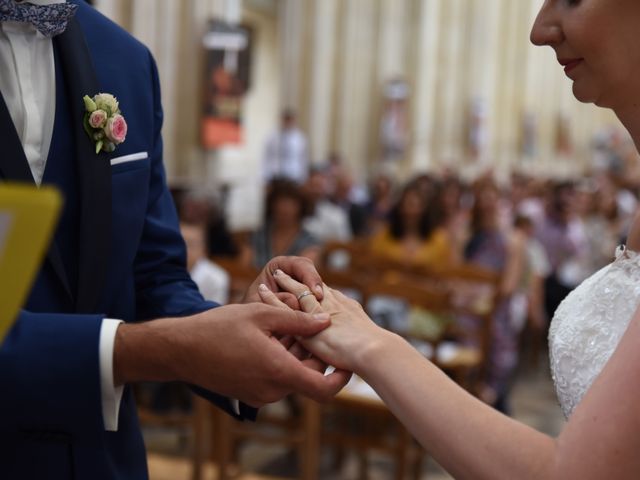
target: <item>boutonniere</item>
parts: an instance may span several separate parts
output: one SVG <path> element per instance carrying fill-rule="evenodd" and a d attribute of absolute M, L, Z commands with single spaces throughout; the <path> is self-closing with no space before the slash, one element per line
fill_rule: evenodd
<path fill-rule="evenodd" d="M 127 124 L 120 111 L 118 101 L 113 95 L 105 93 L 99 93 L 92 98 L 86 95 L 83 98 L 86 109 L 83 120 L 83 126 L 90 139 L 95 142 L 95 150 L 97 155 L 101 151 L 110 152 L 114 151 L 116 146 L 124 142 L 127 134 Z"/>

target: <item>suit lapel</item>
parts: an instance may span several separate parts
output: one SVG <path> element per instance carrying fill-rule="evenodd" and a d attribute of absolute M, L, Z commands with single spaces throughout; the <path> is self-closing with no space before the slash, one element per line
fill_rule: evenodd
<path fill-rule="evenodd" d="M 20 140 L 3 97 L 0 92 L 0 131 L 4 133 L 3 152 L 0 156 L 0 170 L 4 179 L 36 185 L 30 169 Z M 73 298 L 68 279 L 60 253 L 55 239 L 53 239 L 47 254 L 47 258 L 53 268 L 54 272 L 61 282 L 65 291 L 70 298 Z"/>
<path fill-rule="evenodd" d="M 68 95 L 73 126 L 70 125 L 75 137 L 77 169 L 80 183 L 80 227 L 79 250 L 78 285 L 76 311 L 83 313 L 93 312 L 97 307 L 105 283 L 110 252 L 111 224 L 111 176 L 109 155 L 104 153 L 96 154 L 93 143 L 86 134 L 82 125 L 84 106 L 82 99 L 84 95 L 93 96 L 101 91 L 86 41 L 78 21 L 74 18 L 69 23 L 65 32 L 54 39 L 58 43 L 62 68 L 68 88 Z"/>

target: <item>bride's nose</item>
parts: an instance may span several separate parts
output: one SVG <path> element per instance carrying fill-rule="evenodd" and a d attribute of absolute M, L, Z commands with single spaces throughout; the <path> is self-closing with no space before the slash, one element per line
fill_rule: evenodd
<path fill-rule="evenodd" d="M 541 46 L 547 45 L 552 47 L 560 43 L 564 37 L 558 11 L 553 0 L 545 0 L 545 1 L 538 14 L 532 28 L 530 35 L 530 40 L 534 45 Z"/>

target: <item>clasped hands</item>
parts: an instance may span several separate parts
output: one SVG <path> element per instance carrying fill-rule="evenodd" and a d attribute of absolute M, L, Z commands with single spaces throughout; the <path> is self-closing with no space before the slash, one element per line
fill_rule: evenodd
<path fill-rule="evenodd" d="M 249 288 L 242 304 L 222 306 L 188 317 L 160 319 L 142 323 L 123 324 L 117 330 L 114 351 L 114 384 L 144 381 L 179 381 L 196 385 L 256 407 L 279 400 L 291 393 L 298 393 L 319 401 L 328 401 L 345 386 L 354 371 L 358 373 L 368 352 L 383 340 L 385 334 L 367 316 L 359 304 L 325 285 L 310 260 L 297 257 L 277 257 L 270 261 Z M 337 370 L 325 375 L 327 365 L 333 365 Z"/>
<path fill-rule="evenodd" d="M 329 314 L 331 325 L 312 336 L 305 337 L 297 336 L 296 341 L 303 347 L 307 354 L 335 367 L 337 371 L 358 373 L 363 370 L 366 355 L 376 347 L 376 343 L 384 341 L 385 331 L 373 323 L 359 303 L 322 283 L 323 296 L 319 299 L 309 291 L 307 286 L 293 278 L 282 270 L 276 270 L 272 275 L 281 292 L 288 292 L 298 300 L 299 308 L 304 312 L 312 314 Z M 291 310 L 290 303 L 282 299 L 280 294 L 273 291 L 265 284 L 260 284 L 258 292 L 263 303 L 279 308 L 284 312 Z"/>
<path fill-rule="evenodd" d="M 268 333 L 271 341 L 270 349 L 264 346 L 265 366 L 270 364 L 275 368 L 266 376 L 276 383 L 261 392 L 270 391 L 274 394 L 255 403 L 247 402 L 256 406 L 277 400 L 290 393 L 300 393 L 320 401 L 329 400 L 343 388 L 350 379 L 352 372 L 359 372 L 368 352 L 379 342 L 384 340 L 384 331 L 374 324 L 366 314 L 360 304 L 324 284 L 310 261 L 301 258 L 281 257 L 270 262 L 249 290 L 245 300 L 258 308 L 268 307 L 271 314 L 281 318 Z M 336 368 L 333 372 L 325 375 L 328 364 Z M 290 323 L 281 323 L 286 318 L 294 318 Z M 289 391 L 281 387 L 289 382 Z"/>

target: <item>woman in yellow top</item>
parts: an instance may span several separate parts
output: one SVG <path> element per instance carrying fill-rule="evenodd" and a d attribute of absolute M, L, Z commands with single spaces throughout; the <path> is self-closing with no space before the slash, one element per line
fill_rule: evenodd
<path fill-rule="evenodd" d="M 403 191 L 398 202 L 394 206 L 390 212 L 387 227 L 373 237 L 371 241 L 371 254 L 395 262 L 409 266 L 422 266 L 435 271 L 445 269 L 455 263 L 458 256 L 453 247 L 447 231 L 441 224 L 433 207 L 435 198 L 433 194 L 425 198 L 425 194 L 414 184 L 409 184 Z"/>

